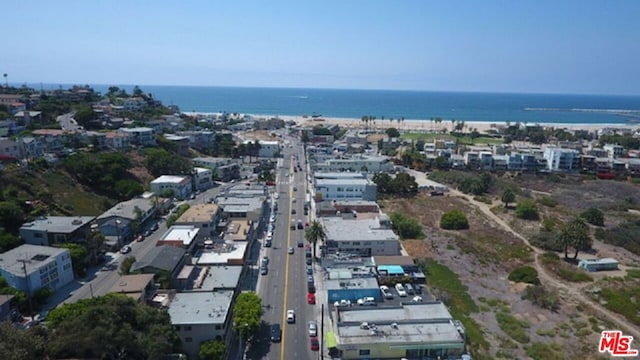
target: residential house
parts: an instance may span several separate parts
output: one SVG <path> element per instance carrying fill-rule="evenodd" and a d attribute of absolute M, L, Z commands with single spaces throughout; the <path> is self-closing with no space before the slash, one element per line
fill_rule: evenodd
<path fill-rule="evenodd" d="M 190 142 L 189 137 L 172 134 L 164 134 L 164 138 L 173 144 L 176 152 L 180 155 L 185 156 L 189 156 L 189 150 Z"/>
<path fill-rule="evenodd" d="M 117 150 L 121 151 L 122 150 L 127 150 L 130 146 L 130 136 L 124 133 L 115 131 L 112 131 L 105 134 L 105 147 L 109 149 Z"/>
<path fill-rule="evenodd" d="M 173 192 L 173 197 L 180 199 L 187 199 L 193 192 L 193 188 L 191 178 L 190 176 L 175 175 L 163 175 L 150 182 L 150 189 L 155 195 L 164 196 L 168 190 Z"/>
<path fill-rule="evenodd" d="M 155 214 L 156 208 L 152 200 L 147 198 L 135 198 L 130 200 L 121 202 L 97 217 L 98 230 L 105 236 L 107 246 L 115 250 L 120 248 L 124 242 L 132 239 L 135 231 L 139 226 L 143 224 Z"/>
<path fill-rule="evenodd" d="M 196 190 L 205 190 L 210 188 L 214 186 L 213 176 L 213 172 L 211 169 L 200 167 L 194 167 L 193 174 L 194 186 Z"/>
<path fill-rule="evenodd" d="M 11 301 L 14 297 L 14 295 L 10 295 L 0 294 L 0 322 L 9 321 L 11 320 L 11 315 L 12 311 L 11 306 Z"/>
<path fill-rule="evenodd" d="M 508 170 L 510 157 L 507 155 L 492 155 L 492 167 L 491 165 L 492 170 L 499 171 L 504 171 Z"/>
<path fill-rule="evenodd" d="M 181 131 L 176 133 L 181 136 L 185 136 L 189 138 L 189 146 L 194 149 L 200 151 L 210 153 L 215 147 L 215 133 L 212 131 Z"/>
<path fill-rule="evenodd" d="M 154 131 L 152 128 L 144 127 L 137 127 L 133 128 L 122 128 L 118 129 L 118 132 L 123 133 L 129 135 L 130 141 L 131 144 L 139 146 L 156 146 L 156 141 Z"/>
<path fill-rule="evenodd" d="M 173 286 L 177 276 L 185 263 L 189 263 L 185 249 L 179 247 L 166 245 L 161 245 L 153 248 L 145 254 L 142 258 L 137 260 L 131 267 L 130 272 L 139 272 L 145 274 L 158 274 L 162 272 L 167 273 L 171 283 Z"/>
<path fill-rule="evenodd" d="M 197 358 L 201 343 L 211 340 L 217 340 L 228 344 L 232 342 L 233 335 L 232 312 L 232 304 L 234 297 L 234 291 L 225 290 L 210 292 L 189 292 L 177 293 L 170 305 L 168 310 L 172 324 L 181 340 L 183 348 L 190 358 Z"/>
<path fill-rule="evenodd" d="M 579 169 L 579 152 L 575 150 L 571 149 L 566 149 L 554 147 L 547 147 L 544 152 L 544 158 L 547 162 L 547 170 L 554 171 L 570 171 Z"/>
<path fill-rule="evenodd" d="M 384 156 L 357 154 L 345 155 L 339 158 L 332 158 L 312 164 L 312 170 L 320 172 L 367 172 L 371 173 L 384 172 L 388 172 L 392 170 L 394 166 L 392 161 L 388 157 Z"/>
<path fill-rule="evenodd" d="M 134 274 L 130 275 L 122 275 L 117 282 L 113 285 L 109 291 L 109 293 L 116 293 L 123 294 L 131 298 L 135 301 L 139 303 L 145 304 L 151 301 L 153 297 L 156 293 L 157 289 L 154 283 L 154 274 Z"/>
<path fill-rule="evenodd" d="M 177 279 L 178 289 L 182 292 L 214 292 L 220 290 L 231 290 L 237 293 L 240 289 L 240 280 L 245 272 L 243 266 L 229 266 L 225 265 L 209 266 L 203 266 L 185 265 L 182 270 Z"/>
<path fill-rule="evenodd" d="M 64 148 L 66 143 L 73 137 L 75 137 L 76 133 L 57 129 L 37 129 L 32 131 L 32 135 L 37 138 L 39 142 L 46 152 L 58 154 L 62 152 Z"/>
<path fill-rule="evenodd" d="M 0 139 L 0 155 L 15 157 L 16 159 L 20 159 L 23 157 L 22 152 L 20 148 L 20 144 L 18 142 L 8 139 Z"/>
<path fill-rule="evenodd" d="M 175 221 L 174 225 L 185 225 L 192 226 L 198 229 L 198 240 L 203 240 L 207 238 L 211 238 L 217 235 L 216 226 L 221 216 L 221 207 L 215 204 L 195 204 L 188 209 Z"/>
<path fill-rule="evenodd" d="M 157 242 L 156 246 L 169 245 L 184 249 L 188 253 L 193 253 L 197 243 L 196 239 L 198 238 L 199 228 L 189 225 L 173 225 L 167 230 Z"/>
<path fill-rule="evenodd" d="M 603 151 L 604 149 L 607 153 L 607 157 L 614 159 L 616 158 L 623 157 L 625 153 L 625 150 L 623 146 L 615 144 L 607 144 L 603 146 Z"/>
<path fill-rule="evenodd" d="M 192 159 L 192 163 L 196 166 L 206 167 L 215 171 L 217 179 L 227 182 L 236 179 L 240 179 L 240 166 L 234 159 L 228 158 L 204 157 L 199 157 Z"/>
<path fill-rule="evenodd" d="M 272 158 L 279 154 L 280 150 L 280 145 L 279 141 L 271 141 L 259 140 L 260 147 L 258 151 L 258 157 Z M 256 142 L 252 140 L 245 140 L 244 143 L 246 145 L 251 142 Z"/>
<path fill-rule="evenodd" d="M 1 254 L 0 255 L 0 274 L 5 280 L 9 286 L 29 294 L 33 294 L 41 288 L 48 288 L 55 292 L 69 283 L 74 279 L 71 257 L 69 250 L 65 248 L 58 248 L 46 246 L 40 246 L 24 244 Z"/>
<path fill-rule="evenodd" d="M 20 237 L 24 240 L 26 244 L 46 246 L 51 246 L 55 244 L 68 243 L 68 242 L 79 243 L 84 242 L 91 229 L 91 223 L 96 218 L 92 216 L 77 216 L 73 217 L 59 216 L 41 216 L 31 222 L 25 223 L 19 228 Z"/>

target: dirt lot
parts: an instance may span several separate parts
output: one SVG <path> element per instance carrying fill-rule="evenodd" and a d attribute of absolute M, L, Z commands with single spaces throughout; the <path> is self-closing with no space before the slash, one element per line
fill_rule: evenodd
<path fill-rule="evenodd" d="M 594 286 L 592 282 L 567 284 L 566 288 L 554 290 L 560 301 L 557 311 L 545 310 L 521 297 L 527 285 L 510 282 L 507 278 L 510 271 L 522 265 L 534 265 L 534 251 L 522 239 L 508 231 L 505 226 L 526 237 L 540 229 L 540 222 L 515 219 L 512 212 L 494 211 L 502 205 L 498 199 L 505 185 L 519 188 L 520 197 L 551 197 L 557 200 L 558 205 L 551 207 L 539 206 L 542 216 L 566 219 L 592 206 L 607 210 L 607 222 L 613 224 L 620 204 L 640 204 L 640 193 L 636 185 L 596 181 L 584 182 L 573 179 L 555 179 L 551 184 L 544 178 L 521 176 L 517 178 L 500 178 L 487 197 L 493 200 L 492 204 L 481 203 L 453 192 L 443 197 L 430 197 L 423 193 L 412 199 L 380 200 L 384 212 L 399 211 L 419 220 L 423 224 L 426 236 L 425 240 L 404 240 L 403 244 L 408 253 L 417 258 L 431 258 L 446 266 L 457 274 L 480 310 L 469 315 L 482 327 L 485 339 L 490 345 L 486 354 L 475 354 L 475 358 L 492 359 L 562 359 L 566 358 L 593 359 L 605 359 L 597 351 L 599 332 L 612 326 L 603 315 L 580 301 L 576 294 Z M 613 256 L 620 261 L 622 270 L 640 264 L 640 258 L 625 250 L 595 241 L 594 245 L 599 257 Z M 448 231 L 438 228 L 441 214 L 454 209 L 465 211 L 471 228 L 463 231 Z M 516 339 L 510 328 L 498 324 L 496 313 L 509 313 L 528 339 Z M 595 274 L 594 279 L 623 275 L 624 271 Z M 492 208 L 503 225 L 482 211 L 480 207 Z M 583 253 L 580 258 L 592 256 Z M 556 281 L 565 284 L 562 279 Z"/>

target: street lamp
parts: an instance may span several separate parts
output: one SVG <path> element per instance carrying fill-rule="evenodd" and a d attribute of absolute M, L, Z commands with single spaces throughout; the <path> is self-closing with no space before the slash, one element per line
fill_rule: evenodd
<path fill-rule="evenodd" d="M 121 246 L 120 237 L 119 226 L 121 223 L 121 221 L 117 219 L 116 221 L 115 219 L 116 228 L 116 232 L 118 248 L 119 247 Z"/>

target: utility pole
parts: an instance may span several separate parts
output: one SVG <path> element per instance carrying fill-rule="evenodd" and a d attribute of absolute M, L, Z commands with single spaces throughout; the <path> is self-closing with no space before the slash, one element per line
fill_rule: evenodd
<path fill-rule="evenodd" d="M 323 357 L 323 353 L 324 349 L 323 344 L 324 346 L 324 304 L 322 304 L 321 307 L 321 323 L 320 340 L 320 344 L 319 359 L 322 359 Z"/>
<path fill-rule="evenodd" d="M 29 306 L 30 316 L 33 316 L 33 309 L 31 292 L 29 280 L 27 272 L 26 263 L 31 261 L 30 260 L 24 259 L 18 259 L 17 261 L 22 263 L 25 280 L 27 298 L 29 303 Z"/>

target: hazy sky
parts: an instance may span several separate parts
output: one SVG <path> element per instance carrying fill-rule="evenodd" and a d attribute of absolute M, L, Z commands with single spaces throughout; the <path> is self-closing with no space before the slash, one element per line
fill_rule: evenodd
<path fill-rule="evenodd" d="M 20 84 L 56 83 L 156 85 L 193 85 L 430 90 L 455 91 L 624 94 L 640 94 L 640 0 L 523 1 L 426 1 L 327 0 L 319 1 L 78 1 L 56 1 L 2 0 L 0 23 L 0 73 L 7 73 L 9 82 Z"/>

